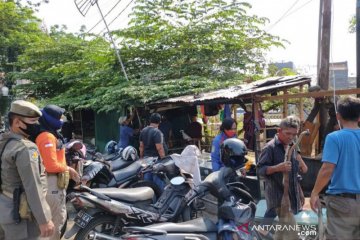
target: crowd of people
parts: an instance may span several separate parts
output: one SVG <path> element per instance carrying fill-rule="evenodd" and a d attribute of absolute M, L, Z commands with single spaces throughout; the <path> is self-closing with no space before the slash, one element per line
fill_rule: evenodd
<path fill-rule="evenodd" d="M 63 124 L 62 118 L 66 110 L 54 105 L 48 105 L 41 109 L 28 101 L 18 100 L 12 102 L 9 114 L 10 131 L 1 135 L 0 140 L 1 180 L 0 209 L 0 239 L 60 239 L 60 231 L 66 219 L 66 188 L 70 178 L 78 184 L 81 178 L 76 170 L 66 164 L 64 143 L 68 140 L 58 133 Z M 341 130 L 330 133 L 326 137 L 322 160 L 323 164 L 319 172 L 310 200 L 311 208 L 315 211 L 319 211 L 319 193 L 330 183 L 326 191 L 327 221 L 326 239 L 360 239 L 360 225 L 359 221 L 360 211 L 360 131 L 359 127 L 360 111 L 360 99 L 347 97 L 338 101 L 336 117 Z M 262 224 L 271 224 L 279 213 L 283 191 L 283 173 L 289 173 L 289 194 L 292 212 L 295 214 L 301 211 L 304 204 L 304 198 L 299 181 L 299 174 L 307 173 L 308 169 L 298 150 L 291 153 L 290 161 L 284 161 L 286 148 L 293 144 L 299 132 L 300 124 L 298 117 L 290 116 L 281 121 L 276 135 L 263 148 L 257 164 L 258 175 L 265 178 L 265 196 L 267 207 Z M 141 130 L 139 137 L 139 157 L 155 157 L 164 158 L 167 154 L 171 132 L 171 124 L 158 113 L 152 113 L 149 119 L 149 125 Z M 217 171 L 225 165 L 221 155 L 221 147 L 226 139 L 237 139 L 237 122 L 231 118 L 226 118 L 222 121 L 219 134 L 213 139 L 211 151 L 212 170 Z M 119 118 L 120 132 L 119 148 L 124 148 L 130 144 L 130 139 L 138 132 L 129 126 L 134 116 L 134 112 L 128 116 Z M 193 138 L 202 138 L 201 126 L 193 116 L 188 132 Z M 24 195 L 26 200 L 17 202 L 16 194 Z M 268 238 L 272 237 L 270 232 L 262 231 L 262 235 Z M 21 209 L 18 214 L 14 209 Z"/>

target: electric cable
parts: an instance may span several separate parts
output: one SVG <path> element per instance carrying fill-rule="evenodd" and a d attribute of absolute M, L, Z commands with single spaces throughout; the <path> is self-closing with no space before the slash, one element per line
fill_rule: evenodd
<path fill-rule="evenodd" d="M 104 15 L 104 18 L 106 18 L 115 8 L 122 0 L 118 0 L 116 4 Z M 88 34 L 103 21 L 102 20 L 101 18 L 94 26 L 90 28 L 91 29 L 87 31 L 87 35 Z"/>
<path fill-rule="evenodd" d="M 285 12 L 275 23 L 270 26 L 269 27 L 266 31 L 269 31 L 281 21 L 285 18 L 289 11 L 291 11 L 291 9 L 301 0 L 295 0 L 295 2 L 291 5 L 289 9 L 285 11 Z"/>
<path fill-rule="evenodd" d="M 119 14 L 112 20 L 106 25 L 110 26 L 119 16 L 120 18 L 120 16 L 130 5 L 134 0 L 131 0 Z M 100 35 L 107 29 L 105 28 L 101 30 L 98 35 Z"/>

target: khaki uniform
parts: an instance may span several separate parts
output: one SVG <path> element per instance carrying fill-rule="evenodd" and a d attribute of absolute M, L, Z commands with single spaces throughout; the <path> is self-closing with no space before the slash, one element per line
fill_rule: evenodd
<path fill-rule="evenodd" d="M 0 195 L 0 222 L 1 226 L 4 231 L 6 240 L 31 239 L 38 239 L 40 235 L 39 224 L 45 224 L 51 220 L 51 212 L 45 198 L 47 189 L 47 181 L 43 165 L 36 145 L 22 136 L 11 132 L 0 135 L 0 151 L 9 138 L 15 138 L 8 143 L 1 158 L 1 175 L 2 183 L 1 187 L 2 191 Z M 33 220 L 23 220 L 17 225 L 13 219 L 13 211 L 14 207 L 13 203 L 12 194 L 15 188 L 22 186 L 25 192 L 29 206 L 33 216 Z"/>

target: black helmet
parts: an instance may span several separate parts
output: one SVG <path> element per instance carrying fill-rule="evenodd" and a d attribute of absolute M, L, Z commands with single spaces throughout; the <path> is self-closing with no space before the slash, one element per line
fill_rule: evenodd
<path fill-rule="evenodd" d="M 236 138 L 229 138 L 224 141 L 221 145 L 220 156 L 221 160 L 225 166 L 233 168 L 238 168 L 243 166 L 245 161 L 245 156 L 247 153 L 247 149 L 243 141 L 240 140 Z"/>

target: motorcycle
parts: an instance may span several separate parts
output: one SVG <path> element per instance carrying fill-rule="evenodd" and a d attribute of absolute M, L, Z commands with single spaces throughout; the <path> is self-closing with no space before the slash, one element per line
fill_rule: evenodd
<path fill-rule="evenodd" d="M 193 210 L 192 206 L 187 205 L 184 199 L 193 187 L 192 175 L 183 172 L 175 164 L 174 160 L 170 157 L 166 158 L 159 160 L 150 168 L 147 171 L 157 175 L 163 175 L 170 179 L 170 184 L 166 186 L 162 194 L 155 204 L 151 204 L 154 196 L 154 192 L 151 188 L 145 187 L 129 189 L 106 188 L 104 189 L 93 189 L 83 186 L 80 188 L 86 192 L 71 193 L 70 200 L 77 209 L 80 209 L 74 221 L 75 223 L 69 231 L 65 233 L 65 239 L 68 239 L 76 233 L 75 239 L 78 240 L 86 239 L 91 231 L 95 230 L 99 232 L 116 236 L 122 235 L 122 230 L 123 226 L 139 225 L 143 226 L 158 222 L 176 221 L 181 218 L 184 220 L 189 220 L 193 214 Z M 177 179 L 183 179 L 180 184 Z"/>
<path fill-rule="evenodd" d="M 110 235 L 93 231 L 90 234 L 90 239 L 123 240 L 144 240 L 148 239 L 159 240 L 163 240 L 167 239 L 172 240 L 199 239 L 197 240 L 234 239 L 241 239 L 245 240 L 256 239 L 261 239 L 256 231 L 252 231 L 252 225 L 256 210 L 256 205 L 252 197 L 241 183 L 228 181 L 234 173 L 232 169 L 225 167 L 216 172 L 212 173 L 197 187 L 189 198 L 188 204 L 196 199 L 201 198 L 209 193 L 217 198 L 219 203 L 218 214 L 218 223 L 216 224 L 211 220 L 207 218 L 200 218 L 180 223 L 161 223 L 150 225 L 145 227 L 131 226 L 125 226 L 122 230 L 127 233 L 118 238 L 116 238 Z"/>
<path fill-rule="evenodd" d="M 91 160 L 85 160 L 87 155 L 87 147 L 79 141 L 74 141 L 67 144 L 66 149 L 67 149 L 66 154 L 67 164 L 77 170 L 81 178 L 82 183 L 85 184 L 91 188 L 100 188 L 117 187 L 121 188 L 147 186 L 153 188 L 156 198 L 160 196 L 162 192 L 161 188 L 154 183 L 143 179 L 143 172 L 153 164 L 157 158 L 150 158 L 134 161 L 132 160 L 137 158 L 124 159 L 121 154 L 121 152 L 113 153 L 104 156 L 98 153 L 92 155 Z M 70 181 L 67 193 L 73 192 L 76 184 L 72 181 Z"/>

